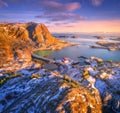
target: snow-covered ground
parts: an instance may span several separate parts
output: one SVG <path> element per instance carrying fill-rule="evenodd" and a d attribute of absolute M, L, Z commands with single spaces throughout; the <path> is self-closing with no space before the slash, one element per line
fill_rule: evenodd
<path fill-rule="evenodd" d="M 0 112 L 4 111 L 8 113 L 7 109 L 8 109 L 13 105 L 14 107 L 16 103 L 24 106 L 27 101 L 28 98 L 26 94 L 31 94 L 31 96 L 35 97 L 34 93 L 35 91 L 39 93 L 39 92 L 40 91 L 36 90 L 36 86 L 38 90 L 40 84 L 44 85 L 40 87 L 44 87 L 45 80 L 46 81 L 50 81 L 53 83 L 57 81 L 59 82 L 58 78 L 64 78 L 65 75 L 67 75 L 73 80 L 79 84 L 85 86 L 93 95 L 97 91 L 99 91 L 101 96 L 102 100 L 103 107 L 107 108 L 117 113 L 120 113 L 120 67 L 120 63 L 115 63 L 111 61 L 103 61 L 102 59 L 94 57 L 90 57 L 92 58 L 85 59 L 85 65 L 81 65 L 80 63 L 74 64 L 74 61 L 70 59 L 67 59 L 67 61 L 60 60 L 56 60 L 57 64 L 59 62 L 64 65 L 59 65 L 57 70 L 51 71 L 47 69 L 41 69 L 39 64 L 34 64 L 31 62 L 22 64 L 21 68 L 15 69 L 15 71 L 11 73 L 7 72 L 13 67 L 5 67 L 0 69 L 0 80 L 1 84 L 0 89 Z M 52 98 L 48 96 L 47 97 L 41 104 L 45 104 L 47 100 L 51 99 L 51 101 L 58 98 L 63 93 L 66 88 L 70 88 L 67 86 L 63 86 L 58 89 L 58 91 Z M 35 103 L 41 99 L 42 99 L 44 95 L 42 95 L 38 98 L 34 99 L 29 99 L 30 103 L 30 104 Z M 22 99 L 24 96 L 24 101 L 20 101 L 21 97 Z M 17 109 L 17 112 L 22 109 L 21 105 L 21 108 Z M 19 99 L 18 103 L 15 102 L 16 99 Z M 11 76 L 17 75 L 17 74 L 21 76 L 17 76 L 13 77 Z M 29 112 L 32 112 L 32 107 L 31 109 Z M 46 94 L 50 91 L 46 92 L 48 91 L 45 92 Z M 6 82 L 1 82 L 3 80 Z M 15 107 L 13 110 L 14 111 Z"/>

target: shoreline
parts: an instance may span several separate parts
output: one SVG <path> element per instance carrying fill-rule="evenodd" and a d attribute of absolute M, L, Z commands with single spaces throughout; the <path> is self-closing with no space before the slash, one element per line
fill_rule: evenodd
<path fill-rule="evenodd" d="M 9 59 L 11 60 L 7 59 L 9 60 L 5 63 L 1 63 L 0 69 L 0 73 L 2 69 L 5 69 L 6 72 L 13 71 L 20 69 L 22 69 L 28 66 L 33 64 L 33 65 L 37 64 L 37 65 L 41 65 L 41 67 L 44 63 L 43 64 L 41 60 L 41 62 L 39 60 L 38 63 L 36 61 L 32 59 L 31 55 L 33 55 L 31 54 L 37 51 L 51 50 L 54 51 L 60 50 L 66 47 L 72 46 L 76 45 L 75 44 L 65 41 L 63 41 L 59 42 L 63 44 L 60 48 L 61 49 L 55 48 L 57 49 L 46 48 L 42 48 L 34 49 L 32 50 L 30 55 L 28 56 L 30 57 L 25 57 L 25 59 L 23 54 L 22 57 L 23 58 L 17 58 L 16 60 L 14 59 Z M 52 46 L 54 46 L 53 44 Z M 40 64 L 39 63 L 40 62 Z"/>
<path fill-rule="evenodd" d="M 76 44 L 66 41 L 62 40 L 59 40 L 61 41 L 57 44 L 61 43 L 59 44 L 64 44 L 60 46 L 54 45 L 52 45 L 52 46 L 48 48 L 44 47 L 38 48 L 33 49 L 32 52 L 39 51 L 50 50 L 54 51 L 63 49 L 63 48 L 71 46 L 75 46 Z"/>

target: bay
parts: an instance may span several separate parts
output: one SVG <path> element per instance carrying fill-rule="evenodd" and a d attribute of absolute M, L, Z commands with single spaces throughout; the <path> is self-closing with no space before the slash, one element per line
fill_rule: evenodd
<path fill-rule="evenodd" d="M 63 57 L 68 57 L 74 60 L 78 60 L 78 57 L 81 56 L 89 57 L 93 56 L 101 58 L 105 60 L 107 60 L 120 61 L 120 51 L 110 51 L 106 49 L 91 48 L 90 46 L 97 45 L 96 42 L 99 41 L 103 40 L 105 41 L 114 42 L 118 42 L 110 39 L 115 38 L 116 38 L 120 35 L 102 34 L 99 35 L 104 37 L 104 39 L 98 39 L 95 37 L 93 36 L 100 36 L 97 34 L 52 34 L 55 36 L 61 40 L 65 40 L 76 44 L 76 46 L 67 47 L 62 49 L 63 50 L 55 51 L 48 50 L 46 51 L 41 51 L 43 52 L 40 51 L 36 52 L 37 55 L 50 57 L 51 58 L 61 59 Z M 65 38 L 59 38 L 61 36 L 65 36 Z M 71 37 L 75 36 L 78 38 L 73 38 Z"/>

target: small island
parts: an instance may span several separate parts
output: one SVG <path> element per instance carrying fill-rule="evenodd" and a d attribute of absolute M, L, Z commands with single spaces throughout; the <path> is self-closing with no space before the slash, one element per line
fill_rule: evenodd
<path fill-rule="evenodd" d="M 89 47 L 93 48 L 106 49 L 110 51 L 115 51 L 120 50 L 120 43 L 118 42 L 111 42 L 103 41 L 99 41 L 95 43 L 99 45 L 96 45 L 91 46 Z"/>
<path fill-rule="evenodd" d="M 116 37 L 118 38 L 111 38 L 111 40 L 120 41 L 120 37 Z"/>
<path fill-rule="evenodd" d="M 95 38 L 100 39 L 104 39 L 104 36 L 94 36 Z"/>

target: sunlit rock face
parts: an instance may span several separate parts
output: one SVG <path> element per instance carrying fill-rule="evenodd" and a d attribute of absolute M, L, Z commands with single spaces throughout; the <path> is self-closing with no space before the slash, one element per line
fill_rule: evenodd
<path fill-rule="evenodd" d="M 6 44 L 6 45 L 2 45 L 2 46 L 0 45 L 0 67 L 4 63 L 5 60 L 9 60 L 11 57 L 13 57 L 13 55 L 10 46 Z M 6 56 L 7 53 L 7 56 Z M 1 43 L 0 43 L 1 44 Z"/>
<path fill-rule="evenodd" d="M 27 61 L 30 61 L 31 59 L 31 52 L 25 49 L 23 50 L 16 50 L 16 51 L 14 55 L 15 55 L 14 58 L 15 60 L 19 59 L 23 59 Z"/>
<path fill-rule="evenodd" d="M 70 113 L 101 113 L 101 104 L 99 92 L 95 94 L 98 95 L 98 102 L 95 98 L 95 95 L 91 93 L 88 89 L 80 85 L 67 76 L 64 76 L 54 72 L 52 72 L 41 70 L 37 70 L 37 74 L 29 74 L 34 72 L 28 71 L 30 73 L 25 73 L 27 70 L 25 72 L 21 71 L 21 73 L 19 70 L 19 75 L 23 73 L 25 74 L 21 76 L 11 79 L 10 79 L 1 87 L 2 89 L 0 92 L 1 99 L 0 100 L 0 105 L 1 109 L 0 109 L 2 113 L 8 113 L 12 112 L 17 113 L 22 113 L 26 112 L 31 113 L 29 112 L 44 113 L 65 113 L 63 112 Z M 5 92 L 7 93 L 2 93 Z"/>
<path fill-rule="evenodd" d="M 34 42 L 37 44 L 41 44 L 42 46 L 42 44 L 49 45 L 50 44 L 54 44 L 55 40 L 56 41 L 58 40 L 51 36 L 51 35 L 47 28 L 44 24 L 29 23 L 27 24 L 26 25 L 26 29 L 28 30 L 29 34 L 29 38 Z"/>
<path fill-rule="evenodd" d="M 23 27 L 19 25 L 15 24 L 0 24 L 0 49 L 1 57 L 3 57 L 0 60 L 2 65 L 8 58 L 8 57 L 12 59 L 10 60 L 13 60 L 15 55 L 14 54 L 19 50 L 26 50 L 30 51 L 32 49 L 28 47 L 31 45 L 32 47 L 32 43 L 29 39 L 28 35 L 28 31 Z M 26 55 L 25 52 L 24 55 Z M 4 57 L 4 60 L 1 60 L 3 59 Z"/>
<path fill-rule="evenodd" d="M 12 39 L 15 38 L 20 39 L 26 41 L 30 40 L 29 39 L 28 32 L 23 26 L 16 24 L 9 24 L 5 26 L 6 28 L 6 32 L 8 33 L 8 37 L 9 35 Z"/>

